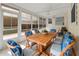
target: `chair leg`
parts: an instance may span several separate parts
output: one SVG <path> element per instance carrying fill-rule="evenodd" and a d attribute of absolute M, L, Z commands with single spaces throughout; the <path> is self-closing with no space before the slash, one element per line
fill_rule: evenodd
<path fill-rule="evenodd" d="M 74 48 L 72 48 L 73 55 L 76 56 L 76 52 Z"/>

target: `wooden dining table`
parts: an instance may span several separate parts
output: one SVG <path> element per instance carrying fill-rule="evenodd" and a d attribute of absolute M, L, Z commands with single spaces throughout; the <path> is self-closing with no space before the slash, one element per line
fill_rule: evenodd
<path fill-rule="evenodd" d="M 51 44 L 51 40 L 52 42 L 53 40 L 56 36 L 56 32 L 50 32 L 46 34 L 44 34 L 40 33 L 31 35 L 27 37 L 27 41 L 28 39 L 26 46 L 29 46 L 29 41 L 36 43 L 37 43 L 36 52 L 39 52 L 39 54 L 43 54 L 41 53 L 46 54 L 48 55 L 49 54 L 45 51 L 47 47 Z"/>

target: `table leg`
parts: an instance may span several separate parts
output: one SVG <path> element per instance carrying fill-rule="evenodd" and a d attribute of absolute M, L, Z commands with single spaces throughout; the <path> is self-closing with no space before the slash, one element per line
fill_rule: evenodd
<path fill-rule="evenodd" d="M 50 56 L 50 52 L 46 51 L 46 47 L 45 47 L 41 45 L 39 45 L 39 52 L 45 56 Z"/>
<path fill-rule="evenodd" d="M 50 56 L 50 53 L 47 51 L 45 51 L 46 49 L 45 50 L 44 46 L 38 44 L 36 49 L 33 53 L 32 55 L 34 56 L 35 55 L 39 55 L 43 54 L 45 56 Z"/>
<path fill-rule="evenodd" d="M 39 55 L 44 54 L 42 55 L 48 56 L 49 55 L 47 51 L 45 51 L 45 47 L 41 45 L 38 45 L 38 49 Z"/>
<path fill-rule="evenodd" d="M 43 51 L 42 54 L 46 56 L 51 56 L 50 52 L 46 51 Z"/>

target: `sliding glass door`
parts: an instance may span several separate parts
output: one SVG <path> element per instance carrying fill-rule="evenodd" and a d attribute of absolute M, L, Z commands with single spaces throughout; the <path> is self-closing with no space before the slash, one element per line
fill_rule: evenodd
<path fill-rule="evenodd" d="M 19 10 L 5 5 L 2 5 L 2 9 L 3 23 L 3 40 L 5 40 L 15 38 L 18 36 L 18 20 Z"/>
<path fill-rule="evenodd" d="M 17 33 L 18 20 L 18 16 L 15 14 L 10 13 L 6 12 L 3 12 L 3 27 L 4 31 L 3 29 L 3 35 L 7 35 Z"/>
<path fill-rule="evenodd" d="M 21 17 L 22 15 L 21 19 L 22 17 L 22 25 L 21 23 L 22 32 L 23 32 L 27 31 L 31 29 L 31 15 L 26 13 L 22 12 Z"/>
<path fill-rule="evenodd" d="M 38 29 L 38 18 L 36 16 L 32 16 L 32 28 L 33 30 Z"/>

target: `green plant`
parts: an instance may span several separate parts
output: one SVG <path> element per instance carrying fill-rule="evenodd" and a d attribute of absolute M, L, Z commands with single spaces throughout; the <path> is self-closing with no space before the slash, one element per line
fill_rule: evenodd
<path fill-rule="evenodd" d="M 43 32 L 47 32 L 45 33 L 49 32 L 45 29 L 43 30 L 41 31 Z"/>

